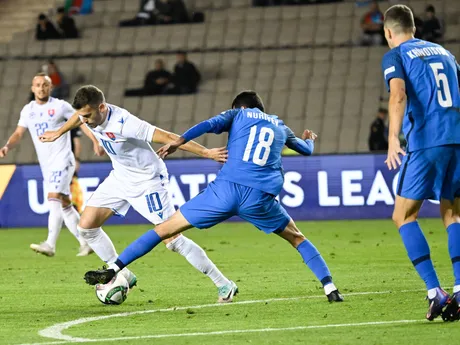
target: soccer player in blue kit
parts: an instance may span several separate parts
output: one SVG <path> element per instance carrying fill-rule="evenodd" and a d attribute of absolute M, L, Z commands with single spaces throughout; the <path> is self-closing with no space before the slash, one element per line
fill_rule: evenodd
<path fill-rule="evenodd" d="M 163 240 L 193 227 L 202 229 L 211 227 L 233 216 L 237 215 L 251 223 L 267 234 L 275 233 L 289 242 L 300 254 L 304 261 L 323 285 L 325 294 L 330 302 L 340 302 L 344 299 L 334 284 L 328 267 L 317 249 L 300 231 L 285 210 L 276 199 L 281 190 L 284 179 L 281 158 L 281 151 L 285 145 L 303 155 L 312 155 L 316 134 L 308 130 L 303 131 L 302 139 L 296 137 L 292 131 L 277 116 L 265 114 L 261 98 L 253 91 L 245 91 L 236 96 L 232 104 L 232 109 L 223 112 L 219 115 L 198 124 L 187 131 L 175 142 L 162 147 L 158 153 L 163 158 L 174 152 L 183 144 L 206 133 L 220 134 L 228 131 L 228 159 L 213 182 L 201 193 L 183 205 L 170 219 L 144 234 L 125 249 L 114 264 L 103 270 L 89 271 L 84 275 L 88 284 L 107 283 L 124 267 L 150 251 Z"/>
<path fill-rule="evenodd" d="M 431 321 L 441 314 L 444 321 L 458 320 L 460 312 L 460 155 L 460 101 L 459 82 L 460 68 L 453 55 L 440 45 L 414 38 L 415 28 L 413 14 L 406 5 L 394 5 L 386 11 L 384 21 L 384 31 L 390 50 L 383 58 L 382 67 L 385 80 L 390 93 L 389 102 L 389 148 L 386 163 L 391 171 L 401 165 L 393 216 L 393 220 L 397 227 L 409 257 L 418 273 L 425 283 L 428 293 L 429 308 L 425 318 Z M 448 233 L 448 245 L 455 278 L 453 295 L 449 296 L 441 287 L 430 256 L 430 249 L 417 220 L 419 210 L 426 199 L 439 199 L 441 216 Z M 398 137 L 402 126 L 407 142 L 407 153 L 401 149 Z M 400 160 L 399 154 L 405 157 Z"/>

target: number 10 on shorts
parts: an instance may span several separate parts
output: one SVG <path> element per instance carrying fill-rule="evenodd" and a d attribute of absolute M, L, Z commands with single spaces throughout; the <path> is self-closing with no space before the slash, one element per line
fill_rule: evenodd
<path fill-rule="evenodd" d="M 150 213 L 157 212 L 161 210 L 162 208 L 162 206 L 159 194 L 158 192 L 156 192 L 149 194 L 145 195 L 145 196 L 149 210 Z"/>

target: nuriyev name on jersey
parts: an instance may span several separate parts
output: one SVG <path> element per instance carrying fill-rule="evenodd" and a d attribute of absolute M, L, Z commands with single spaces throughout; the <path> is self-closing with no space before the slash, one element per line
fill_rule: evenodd
<path fill-rule="evenodd" d="M 264 113 L 254 112 L 248 112 L 246 113 L 248 118 L 258 119 L 262 119 L 268 121 L 277 126 L 278 126 L 279 120 L 272 117 Z"/>
<path fill-rule="evenodd" d="M 443 48 L 439 47 L 427 47 L 425 48 L 416 48 L 409 51 L 407 53 L 411 59 L 413 59 L 417 57 L 429 56 L 434 55 L 443 55 L 448 56 L 448 55 L 447 51 Z"/>

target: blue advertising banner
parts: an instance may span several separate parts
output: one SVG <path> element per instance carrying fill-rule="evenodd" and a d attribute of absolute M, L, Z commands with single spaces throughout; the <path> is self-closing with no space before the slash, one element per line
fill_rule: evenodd
<path fill-rule="evenodd" d="M 295 220 L 374 219 L 390 218 L 394 203 L 394 195 L 398 174 L 387 169 L 384 163 L 385 155 L 345 155 L 298 157 L 285 157 L 283 161 L 285 172 L 284 188 L 279 197 L 281 203 Z M 39 165 L 14 166 L 4 164 L 0 169 L 0 228 L 46 226 L 48 218 L 48 206 Z M 189 160 L 170 160 L 166 161 L 170 176 L 170 185 L 173 201 L 177 207 L 196 195 L 217 176 L 220 165 L 212 161 L 196 159 Z M 110 163 L 82 163 L 79 178 L 86 200 L 109 173 L 112 168 Z M 137 213 L 131 209 L 125 218 L 113 217 L 109 220 L 108 224 L 133 223 L 137 224 L 148 223 Z M 421 212 L 421 217 L 436 217 L 440 214 L 437 202 L 426 201 Z"/>

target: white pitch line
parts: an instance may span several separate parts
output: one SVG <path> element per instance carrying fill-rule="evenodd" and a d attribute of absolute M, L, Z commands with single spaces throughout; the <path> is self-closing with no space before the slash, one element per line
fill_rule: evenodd
<path fill-rule="evenodd" d="M 93 342 L 97 339 L 78 338 L 62 334 L 63 331 L 69 328 L 80 324 L 118 317 L 125 317 L 133 315 L 147 314 L 151 313 L 164 312 L 192 309 L 200 309 L 214 307 L 221 307 L 235 305 L 239 305 L 285 301 L 292 301 L 304 299 L 326 298 L 324 295 L 316 295 L 314 296 L 305 296 L 285 298 L 275 298 L 260 300 L 252 300 L 242 301 L 224 304 L 218 304 L 216 303 L 191 306 L 187 306 L 166 308 L 149 310 L 119 313 L 108 315 L 92 317 L 82 318 L 75 320 L 56 324 L 38 332 L 40 336 L 53 339 L 61 340 L 57 342 L 37 343 L 42 345 L 49 344 L 61 344 L 71 342 Z M 382 291 L 354 292 L 343 295 L 346 296 L 354 296 L 371 295 L 397 293 L 420 292 L 425 290 L 416 289 L 418 290 Z M 166 336 L 178 336 L 176 335 L 163 335 Z M 20 344 L 23 345 L 30 345 L 28 344 Z"/>
<path fill-rule="evenodd" d="M 280 328 L 266 328 L 254 329 L 234 330 L 218 331 L 185 333 L 152 335 L 138 336 L 133 336 L 112 338 L 90 339 L 84 339 L 69 341 L 63 341 L 47 342 L 28 344 L 20 344 L 23 345 L 48 345 L 72 343 L 80 343 L 103 342 L 120 341 L 133 340 L 152 339 L 182 337 L 204 336 L 252 333 L 286 331 L 291 331 L 330 328 L 352 327 L 369 326 L 374 326 L 398 324 L 405 324 L 423 322 L 427 320 L 393 320 L 391 321 L 377 321 L 373 322 L 351 323 L 320 325 L 299 326 Z"/>

